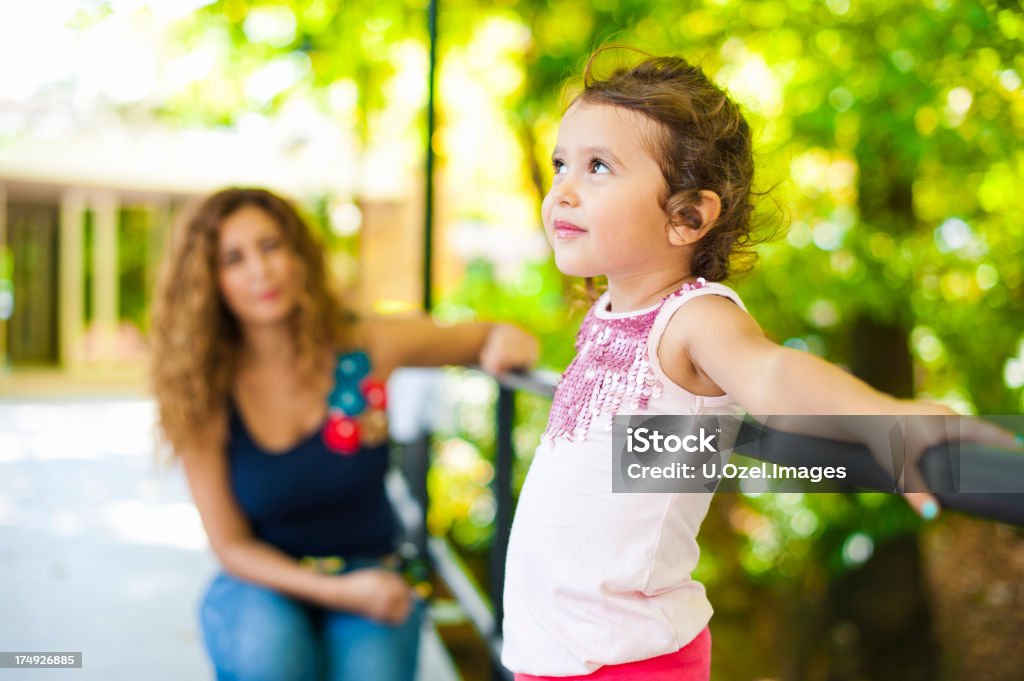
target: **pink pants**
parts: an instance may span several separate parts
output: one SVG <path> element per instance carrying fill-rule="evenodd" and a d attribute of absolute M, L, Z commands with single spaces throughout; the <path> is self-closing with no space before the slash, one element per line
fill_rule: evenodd
<path fill-rule="evenodd" d="M 619 664 L 602 666 L 590 674 L 564 677 L 538 676 L 518 673 L 514 674 L 515 681 L 707 681 L 710 677 L 711 647 L 711 636 L 709 628 L 705 627 L 690 643 L 675 652 L 648 659 Z"/>

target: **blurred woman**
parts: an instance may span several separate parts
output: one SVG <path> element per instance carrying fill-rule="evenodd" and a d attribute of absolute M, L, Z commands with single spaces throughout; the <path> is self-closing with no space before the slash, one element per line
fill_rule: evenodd
<path fill-rule="evenodd" d="M 359 319 L 342 308 L 328 286 L 322 249 L 289 201 L 261 189 L 226 189 L 207 198 L 175 237 L 156 295 L 152 329 L 152 376 L 162 434 L 180 459 L 211 546 L 222 568 L 205 594 L 200 615 L 204 640 L 219 679 L 267 680 L 348 679 L 405 680 L 414 678 L 422 606 L 396 568 L 397 522 L 383 488 L 388 459 L 384 385 L 394 367 L 477 363 L 492 373 L 532 365 L 539 349 L 534 337 L 511 325 L 476 323 L 440 327 L 428 319 L 388 320 Z"/>

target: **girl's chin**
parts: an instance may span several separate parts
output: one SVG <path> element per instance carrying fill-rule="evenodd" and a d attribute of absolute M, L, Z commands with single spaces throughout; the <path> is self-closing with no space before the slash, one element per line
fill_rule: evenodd
<path fill-rule="evenodd" d="M 577 259 L 565 257 L 560 258 L 556 251 L 555 261 L 557 269 L 563 274 L 567 276 L 584 278 L 601 276 L 601 272 L 596 271 L 595 268 L 584 263 L 579 262 Z"/>

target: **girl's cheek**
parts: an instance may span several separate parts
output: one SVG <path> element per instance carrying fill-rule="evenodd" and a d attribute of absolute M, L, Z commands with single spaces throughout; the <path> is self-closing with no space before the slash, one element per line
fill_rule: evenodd
<path fill-rule="evenodd" d="M 553 203 L 551 199 L 551 195 L 550 193 L 545 196 L 542 202 L 542 219 L 545 225 L 548 225 L 550 222 L 550 216 Z"/>

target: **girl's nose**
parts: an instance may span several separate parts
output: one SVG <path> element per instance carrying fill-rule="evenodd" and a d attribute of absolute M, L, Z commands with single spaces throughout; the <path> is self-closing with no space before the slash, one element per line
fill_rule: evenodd
<path fill-rule="evenodd" d="M 578 204 L 578 198 L 571 175 L 566 174 L 556 185 L 553 186 L 552 190 L 555 194 L 555 199 L 559 205 L 572 206 Z"/>

